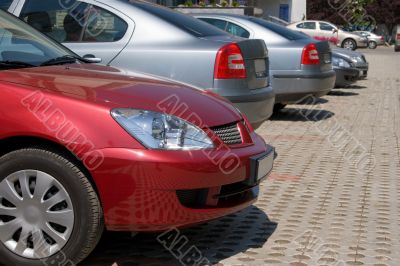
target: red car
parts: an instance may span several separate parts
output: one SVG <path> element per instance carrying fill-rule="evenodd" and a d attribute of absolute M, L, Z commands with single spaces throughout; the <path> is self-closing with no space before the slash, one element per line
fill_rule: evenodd
<path fill-rule="evenodd" d="M 103 66 L 89 64 L 65 48 L 54 42 L 21 21 L 0 11 L 0 140 L 1 144 L 0 171 L 0 262 L 9 265 L 43 265 L 43 262 L 66 261 L 77 263 L 84 259 L 96 245 L 104 228 L 119 231 L 160 231 L 202 223 L 240 210 L 252 204 L 257 199 L 259 182 L 271 172 L 275 153 L 254 131 L 237 109 L 218 96 L 176 83 Z"/>

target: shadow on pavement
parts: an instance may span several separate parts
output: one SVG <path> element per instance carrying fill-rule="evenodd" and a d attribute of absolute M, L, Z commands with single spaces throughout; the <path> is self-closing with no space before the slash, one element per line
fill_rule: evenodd
<path fill-rule="evenodd" d="M 309 105 L 324 104 L 330 101 L 324 98 L 307 98 L 303 100 L 296 104 L 303 105 Z"/>
<path fill-rule="evenodd" d="M 349 85 L 349 86 L 342 88 L 339 89 L 364 89 L 368 88 L 366 86 L 356 85 Z"/>
<path fill-rule="evenodd" d="M 325 120 L 330 118 L 336 115 L 332 112 L 326 110 L 320 109 L 313 109 L 293 108 L 286 108 L 273 114 L 270 120 L 275 121 L 297 121 L 304 122 L 311 121 L 315 122 Z"/>
<path fill-rule="evenodd" d="M 328 95 L 333 96 L 356 96 L 360 94 L 358 93 L 352 92 L 348 92 L 340 90 L 335 90 L 331 91 Z"/>
<path fill-rule="evenodd" d="M 208 223 L 194 227 L 180 230 L 180 236 L 186 236 L 189 241 L 178 250 L 183 253 L 193 246 L 197 248 L 205 258 L 213 264 L 216 264 L 225 259 L 240 253 L 244 252 L 250 248 L 261 248 L 277 228 L 277 223 L 270 221 L 267 215 L 261 210 L 255 206 L 251 206 L 242 211 Z M 97 266 L 95 265 L 120 266 L 148 265 L 173 266 L 182 265 L 180 261 L 173 256 L 156 238 L 161 234 L 139 234 L 132 237 L 130 233 L 110 232 L 106 232 L 103 236 L 98 246 L 88 258 L 79 265 Z"/>

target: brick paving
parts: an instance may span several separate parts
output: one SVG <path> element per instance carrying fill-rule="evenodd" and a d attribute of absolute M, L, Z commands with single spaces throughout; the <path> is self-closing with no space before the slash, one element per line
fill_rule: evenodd
<path fill-rule="evenodd" d="M 267 141 L 275 146 L 279 154 L 273 174 L 261 187 L 261 196 L 256 204 L 241 212 L 210 223 L 181 231 L 188 239 L 188 243 L 179 251 L 184 251 L 194 244 L 211 263 L 220 265 L 400 265 L 400 163 L 400 53 L 394 54 L 392 48 L 379 48 L 373 51 L 363 49 L 370 64 L 369 79 L 361 81 L 351 88 L 335 89 L 332 94 L 325 97 L 314 104 L 290 106 L 262 126 L 258 131 Z M 157 242 L 157 234 L 140 234 L 133 237 L 126 233 L 106 233 L 97 249 L 82 265 L 176 265 L 183 265 Z"/>

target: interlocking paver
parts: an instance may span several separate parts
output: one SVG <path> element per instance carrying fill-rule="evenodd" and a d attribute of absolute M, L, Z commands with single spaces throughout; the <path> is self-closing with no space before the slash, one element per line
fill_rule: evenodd
<path fill-rule="evenodd" d="M 394 54 L 391 48 L 379 48 L 373 51 L 364 50 L 370 63 L 370 72 L 368 80 L 361 81 L 351 88 L 335 90 L 332 94 L 325 97 L 315 105 L 301 105 L 291 106 L 264 124 L 258 131 L 265 139 L 276 147 L 279 154 L 273 174 L 261 187 L 261 197 L 255 205 L 241 212 L 213 222 L 181 231 L 187 236 L 191 245 L 196 245 L 210 261 L 217 265 L 400 265 L 400 69 L 400 54 Z M 110 265 L 114 263 L 121 265 L 182 265 L 156 241 L 157 234 L 140 234 L 131 238 L 127 233 L 106 233 L 99 247 L 82 265 Z M 366 162 L 375 161 L 375 167 L 366 167 L 369 171 L 360 172 L 355 164 L 363 154 Z"/>

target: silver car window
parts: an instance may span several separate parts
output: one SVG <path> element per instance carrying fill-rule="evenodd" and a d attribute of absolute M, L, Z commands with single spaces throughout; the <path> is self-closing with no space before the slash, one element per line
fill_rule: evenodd
<path fill-rule="evenodd" d="M 128 28 L 128 24 L 124 20 L 113 14 L 99 7 L 92 6 L 89 13 L 86 15 L 87 19 L 87 26 L 84 33 L 83 42 L 115 42 L 121 40 L 124 36 Z"/>
<path fill-rule="evenodd" d="M 43 0 L 27 0 L 21 14 L 21 18 L 35 28 L 56 40 L 63 43 L 74 42 L 114 42 L 123 38 L 129 25 L 123 20 L 117 16 L 101 8 L 89 5 L 89 4 L 74 0 L 65 1 Z"/>
<path fill-rule="evenodd" d="M 249 38 L 250 37 L 250 33 L 247 30 L 240 26 L 236 24 L 229 22 L 228 23 L 226 31 L 233 35 L 245 38 Z"/>
<path fill-rule="evenodd" d="M 199 19 L 208 23 L 214 26 L 219 28 L 220 29 L 225 31 L 226 30 L 227 22 L 223 20 L 218 19 L 206 18 L 199 18 Z"/>
<path fill-rule="evenodd" d="M 86 24 L 86 18 L 85 14 L 89 11 L 90 7 L 87 3 L 78 2 L 74 0 L 68 1 L 40 0 L 27 0 L 20 16 L 23 20 L 38 30 L 59 42 L 78 42 L 82 40 L 83 30 Z"/>

